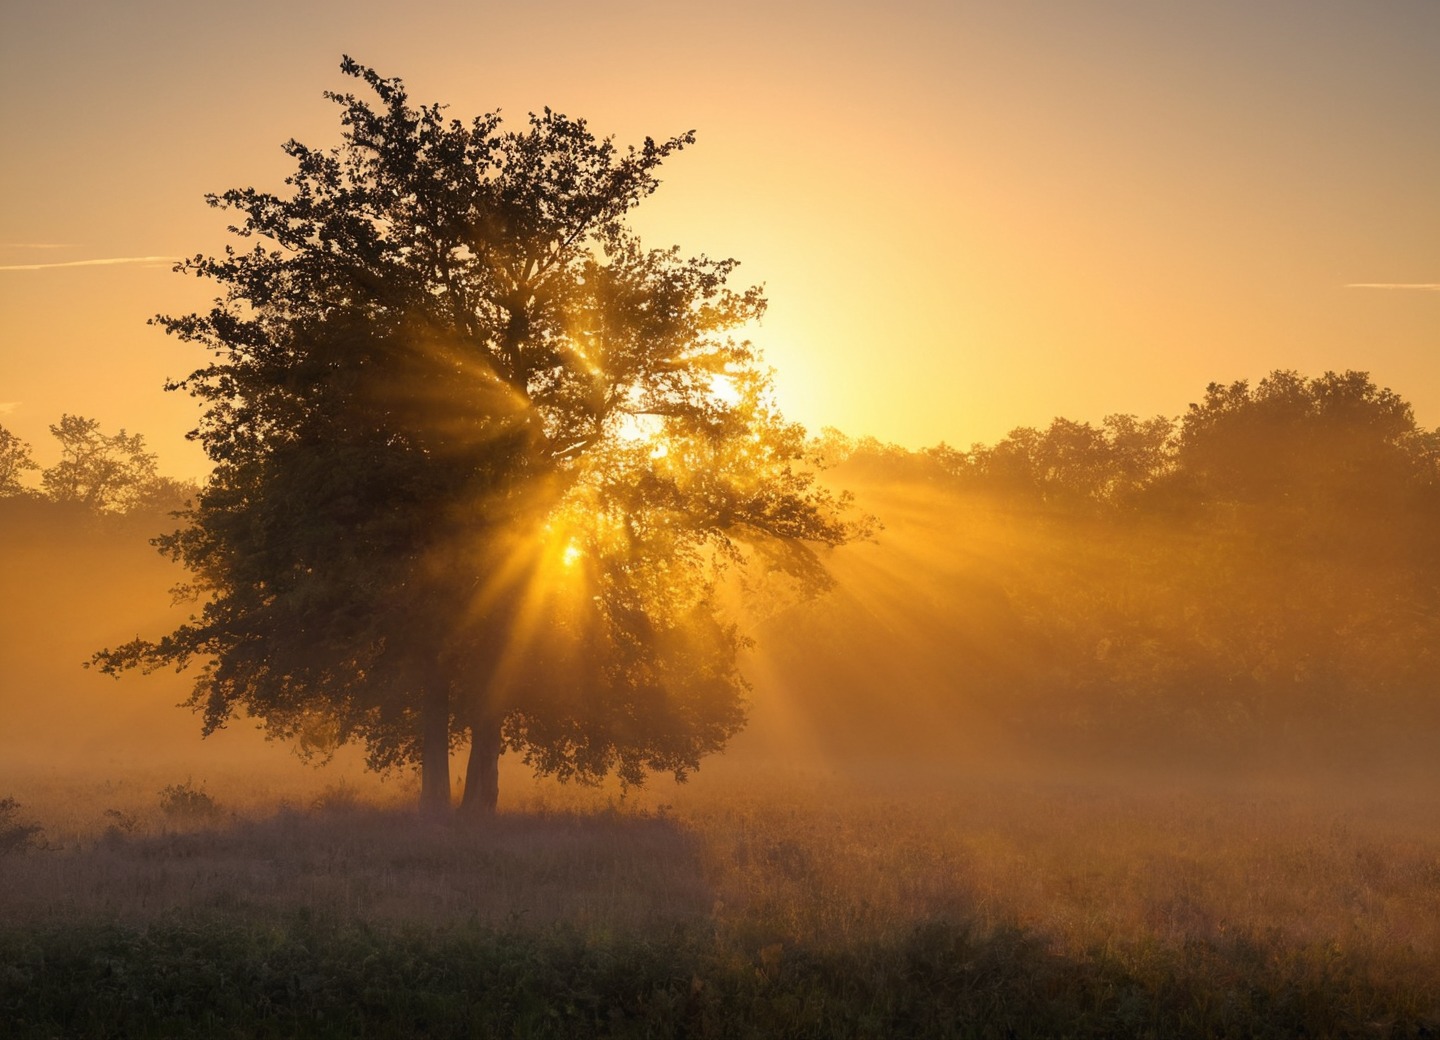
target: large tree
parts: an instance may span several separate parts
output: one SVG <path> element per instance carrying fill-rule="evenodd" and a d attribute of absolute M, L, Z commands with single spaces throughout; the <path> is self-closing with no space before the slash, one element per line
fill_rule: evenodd
<path fill-rule="evenodd" d="M 755 349 L 734 334 L 764 311 L 761 291 L 728 287 L 735 262 L 642 248 L 625 217 L 657 187 L 656 168 L 694 135 L 622 150 L 578 121 L 547 110 L 512 131 L 494 114 L 454 121 L 437 105 L 411 107 L 404 86 L 346 58 L 341 70 L 362 81 L 376 100 L 330 93 L 342 112 L 343 143 L 326 151 L 288 142 L 295 169 L 282 193 L 235 189 L 208 201 L 239 216 L 232 230 L 254 248 L 186 261 L 182 269 L 218 283 L 223 293 L 210 312 L 158 319 L 170 333 L 208 347 L 215 359 L 177 384 L 205 405 L 197 435 L 216 467 L 182 528 L 158 544 L 189 570 L 200 610 L 170 635 L 97 654 L 102 669 L 198 665 L 192 702 L 212 730 L 239 712 L 261 718 L 273 734 L 308 741 L 363 740 L 376 767 L 420 761 L 424 806 L 450 804 L 449 750 L 468 734 L 471 751 L 464 806 L 494 808 L 498 755 L 511 748 L 541 771 L 592 779 L 612 771 L 635 783 L 651 768 L 683 775 L 742 725 L 744 685 L 735 663 L 743 638 L 717 607 L 716 586 L 723 569 L 760 545 L 768 558 L 804 563 L 814 544 L 838 544 L 855 533 L 806 463 L 803 430 L 780 417 Z"/>

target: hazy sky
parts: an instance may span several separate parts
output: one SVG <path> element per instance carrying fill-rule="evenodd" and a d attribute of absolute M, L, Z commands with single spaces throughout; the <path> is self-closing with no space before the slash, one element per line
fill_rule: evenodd
<path fill-rule="evenodd" d="M 225 217 L 203 206 L 202 194 L 235 186 L 277 187 L 288 166 L 278 146 L 292 135 L 316 146 L 338 141 L 336 111 L 320 92 L 355 86 L 337 71 L 342 52 L 407 81 L 415 102 L 444 101 L 462 118 L 498 107 L 515 119 L 548 104 L 626 142 L 696 128 L 700 142 L 667 163 L 664 187 L 636 215 L 648 243 L 740 258 L 743 279 L 766 283 L 772 309 L 758 333 L 793 418 L 914 446 L 994 440 L 1016 424 L 1042 424 L 1058 414 L 1095 421 L 1115 411 L 1178 415 L 1209 381 L 1259 377 L 1272 368 L 1362 368 L 1412 401 L 1423 424 L 1440 425 L 1440 1 L 1190 0 L 825 3 L 378 3 L 371 0 L 237 3 L 57 0 L 3 5 L 0 35 L 0 422 L 49 453 L 46 425 L 68 410 L 147 433 L 173 472 L 198 472 L 199 454 L 179 439 L 197 415 L 192 401 L 159 388 L 204 361 L 198 349 L 170 342 L 144 319 L 205 304 L 208 286 L 169 273 L 165 258 L 221 248 Z"/>

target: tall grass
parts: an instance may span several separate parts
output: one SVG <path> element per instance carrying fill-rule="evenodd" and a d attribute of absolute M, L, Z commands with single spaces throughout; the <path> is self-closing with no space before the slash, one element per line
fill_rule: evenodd
<path fill-rule="evenodd" d="M 1440 797 L 1422 788 L 1132 782 L 977 778 L 956 773 L 806 772 L 729 764 L 698 782 L 617 801 L 613 793 L 533 787 L 485 827 L 427 823 L 393 804 L 398 793 L 359 782 L 275 804 L 250 785 L 205 784 L 217 814 L 184 818 L 163 811 L 163 782 L 35 785 L 23 799 L 46 829 L 50 848 L 0 862 L 0 1013 L 19 1025 L 19 1035 L 97 1035 L 976 1036 L 1426 1036 L 1440 1028 Z"/>

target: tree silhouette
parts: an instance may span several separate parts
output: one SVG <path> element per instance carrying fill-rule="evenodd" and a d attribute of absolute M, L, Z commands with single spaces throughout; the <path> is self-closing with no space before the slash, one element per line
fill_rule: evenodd
<path fill-rule="evenodd" d="M 112 436 L 101 433 L 99 421 L 65 413 L 58 424 L 51 424 L 49 430 L 61 444 L 61 460 L 41 474 L 41 483 L 46 494 L 56 503 L 80 505 L 93 512 L 123 512 L 142 504 L 156 478 L 156 455 L 145 450 L 143 434 L 126 434 L 124 428 Z"/>
<path fill-rule="evenodd" d="M 927 452 L 943 472 L 962 481 L 1020 501 L 1028 500 L 1061 509 L 1101 509 L 1132 502 L 1169 468 L 1173 424 L 1162 416 L 1143 421 L 1130 414 L 1108 416 L 1099 429 L 1088 423 L 1057 417 L 1044 431 L 1029 427 L 1017 427 L 993 446 L 977 444 L 964 453 L 942 444 Z"/>
<path fill-rule="evenodd" d="M 1208 385 L 1204 400 L 1191 406 L 1182 419 L 1176 449 L 1176 471 L 1199 501 L 1292 506 L 1322 511 L 1388 508 L 1416 484 L 1415 451 L 1421 434 L 1409 405 L 1389 388 L 1377 388 L 1365 372 L 1327 373 L 1311 380 L 1291 371 L 1276 370 L 1252 388 L 1246 381 Z"/>
<path fill-rule="evenodd" d="M 22 473 L 28 470 L 39 469 L 31 454 L 31 446 L 3 426 L 0 426 L 0 497 L 11 496 L 24 493 L 25 489 L 20 479 Z"/>
<path fill-rule="evenodd" d="M 201 611 L 170 635 L 97 654 L 103 670 L 200 663 L 192 699 L 210 731 L 241 711 L 262 718 L 272 734 L 307 741 L 363 740 L 376 767 L 420 761 L 424 807 L 448 806 L 450 746 L 468 732 L 471 748 L 464 807 L 494 808 L 498 755 L 512 748 L 542 771 L 591 779 L 613 770 L 632 783 L 654 768 L 683 775 L 743 724 L 743 684 L 734 662 L 743 637 L 718 611 L 713 590 L 726 564 L 746 559 L 746 545 L 784 544 L 802 561 L 813 543 L 838 544 L 856 533 L 804 464 L 804 433 L 779 415 L 755 350 L 731 333 L 764 312 L 761 291 L 727 286 L 736 262 L 643 248 L 624 218 L 657 187 L 656 168 L 693 139 L 692 133 L 622 151 L 578 121 L 546 109 L 520 130 L 503 130 L 499 114 L 447 121 L 441 105 L 411 107 L 404 86 L 346 58 L 341 67 L 379 100 L 330 93 L 341 110 L 343 144 L 326 152 L 288 142 L 295 167 L 283 195 L 239 188 L 208 200 L 239 215 L 235 234 L 258 245 L 181 265 L 224 288 L 211 312 L 158 319 L 168 332 L 212 350 L 215 360 L 178 384 L 205 404 L 197 435 L 216 467 L 183 528 L 158 543 L 190 571 Z"/>

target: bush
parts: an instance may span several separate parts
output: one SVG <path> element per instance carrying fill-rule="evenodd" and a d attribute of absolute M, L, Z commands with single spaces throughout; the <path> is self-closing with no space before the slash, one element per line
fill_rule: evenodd
<path fill-rule="evenodd" d="M 360 799 L 358 791 L 352 786 L 343 781 L 335 785 L 328 785 L 311 803 L 313 811 L 338 814 L 353 813 L 362 808 L 364 803 Z"/>
<path fill-rule="evenodd" d="M 42 829 L 39 825 L 16 822 L 14 816 L 20 805 L 13 797 L 0 798 L 0 857 L 19 853 L 38 845 L 37 838 Z"/>
<path fill-rule="evenodd" d="M 193 781 L 188 779 L 185 783 L 165 786 L 160 793 L 160 808 L 165 815 L 172 819 L 190 821 L 211 821 L 223 815 L 221 809 L 212 797 L 202 789 L 194 786 Z"/>

